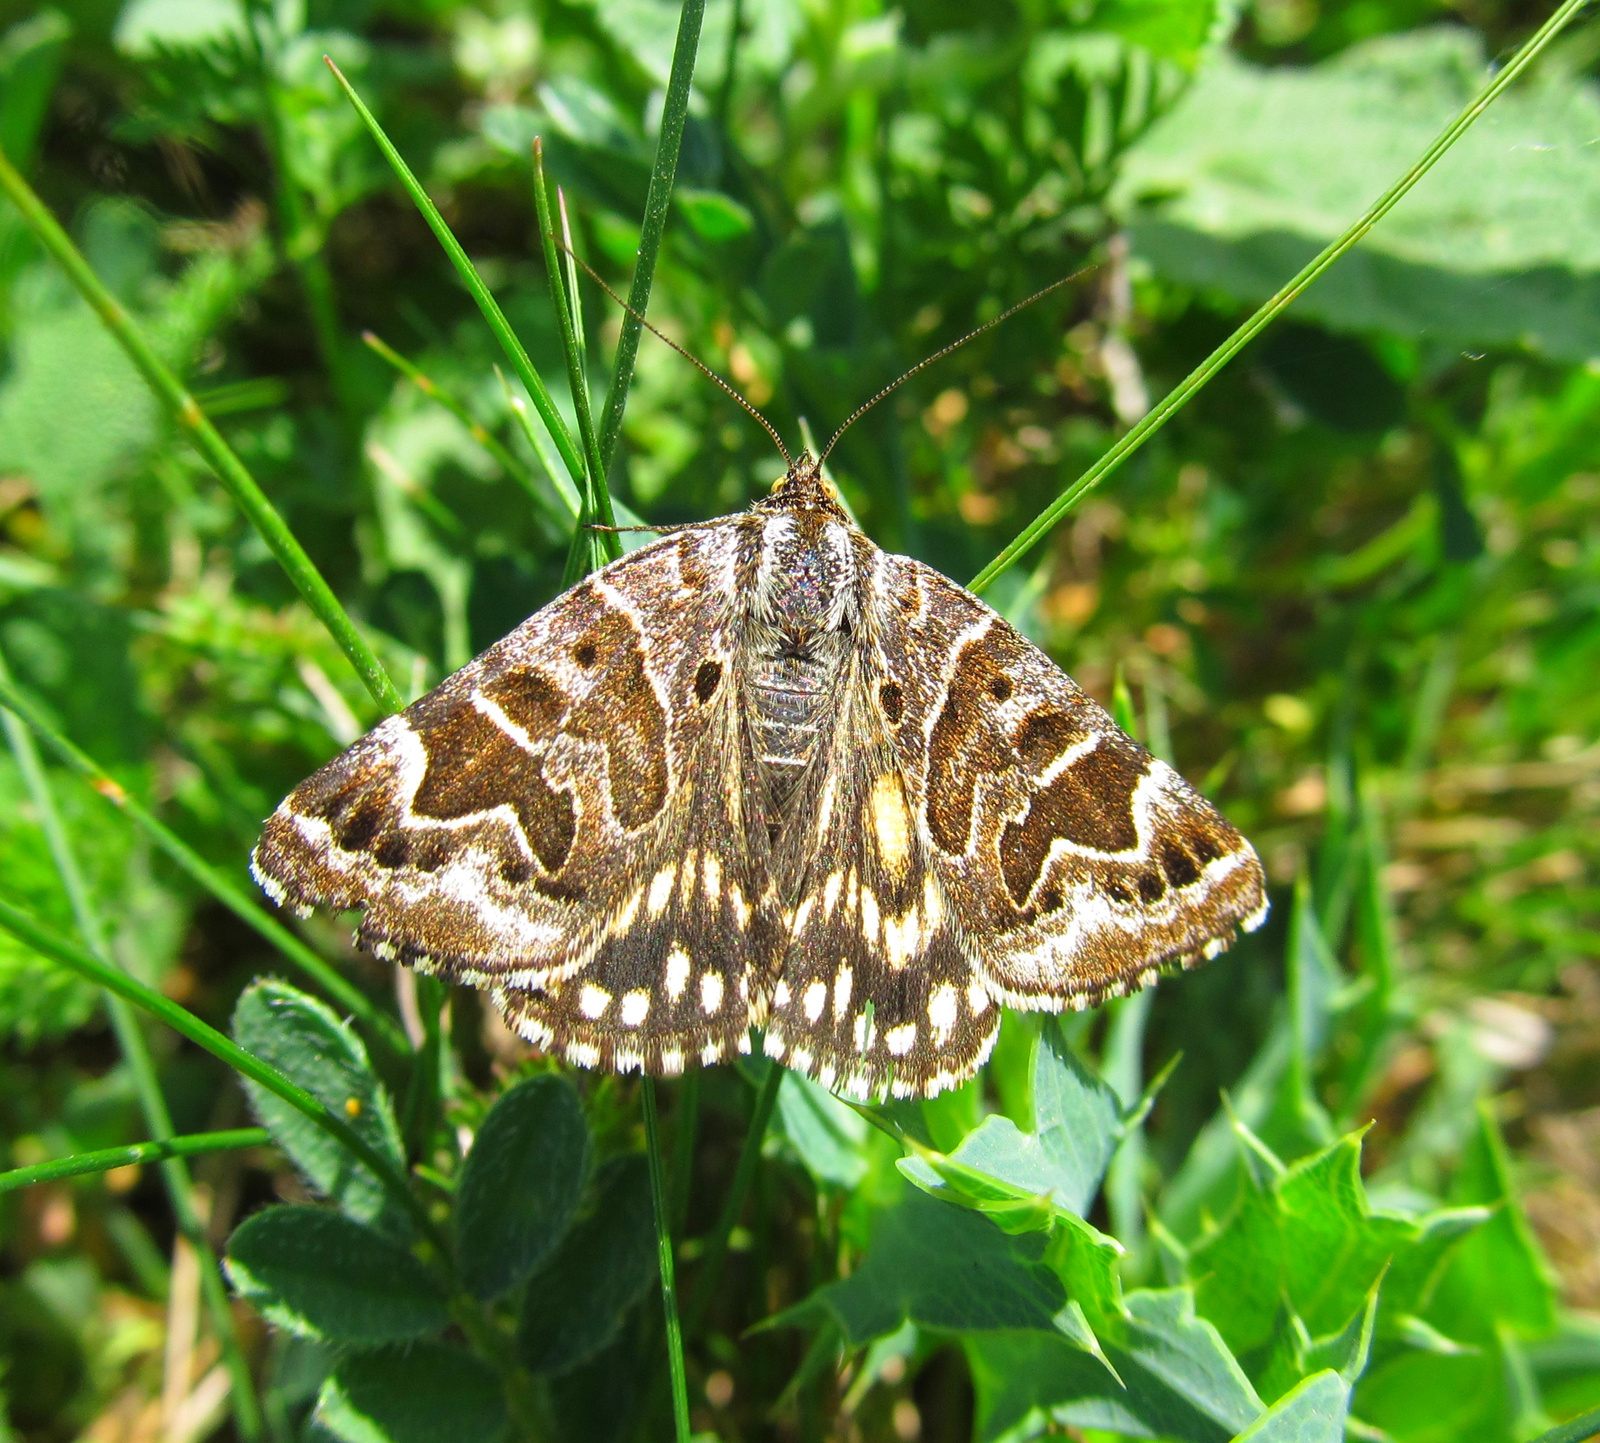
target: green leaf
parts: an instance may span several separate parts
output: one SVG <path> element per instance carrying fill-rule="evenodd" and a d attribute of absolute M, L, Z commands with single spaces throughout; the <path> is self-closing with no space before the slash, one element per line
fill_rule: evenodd
<path fill-rule="evenodd" d="M 251 985 L 241 996 L 233 1016 L 234 1041 L 289 1077 L 348 1123 L 373 1149 L 392 1160 L 397 1170 L 404 1171 L 403 1151 L 390 1100 L 372 1069 L 362 1042 L 325 1004 L 282 981 L 267 979 Z M 305 1116 L 252 1082 L 245 1083 L 254 1111 L 316 1191 L 334 1201 L 346 1215 L 398 1235 L 410 1226 L 377 1176 Z"/>
<path fill-rule="evenodd" d="M 1388 36 L 1350 49 L 1314 68 L 1256 68 L 1222 53 L 1181 101 L 1128 155 L 1114 203 L 1128 217 L 1135 250 L 1165 276 L 1249 302 L 1265 299 L 1370 202 L 1375 179 L 1401 172 L 1475 92 L 1485 72 L 1479 37 L 1455 27 Z M 1580 361 L 1600 351 L 1600 178 L 1591 162 L 1592 137 L 1600 130 L 1600 99 L 1593 85 L 1550 66 L 1500 99 L 1384 222 L 1296 303 L 1296 313 L 1345 329 L 1428 335 L 1449 345 L 1525 344 L 1554 357 Z"/>
<path fill-rule="evenodd" d="M 867 1174 L 869 1163 L 864 1151 L 870 1125 L 858 1112 L 803 1075 L 786 1069 L 780 1087 L 777 1106 L 780 1129 L 814 1179 L 845 1189 L 854 1188 Z"/>
<path fill-rule="evenodd" d="M 605 1348 L 619 1332 L 625 1315 L 656 1278 L 658 1265 L 647 1164 L 643 1155 L 632 1154 L 610 1159 L 597 1170 L 593 1201 L 586 1214 L 570 1230 L 552 1256 L 530 1279 L 522 1304 L 517 1340 L 524 1364 L 535 1371 L 560 1372 L 584 1362 Z"/>
<path fill-rule="evenodd" d="M 304 1338 L 354 1345 L 372 1345 L 420 1338 L 439 1331 L 450 1321 L 446 1295 L 436 1280 L 413 1255 L 383 1235 L 335 1211 L 323 1207 L 283 1205 L 256 1212 L 235 1230 L 228 1243 L 226 1269 L 234 1288 L 272 1322 Z"/>
<path fill-rule="evenodd" d="M 1237 1436 L 1237 1443 L 1343 1443 L 1350 1388 L 1337 1371 L 1327 1370 L 1307 1378 L 1252 1425 Z"/>
<path fill-rule="evenodd" d="M 1495 1214 L 1464 1243 L 1450 1261 L 1439 1288 L 1438 1309 L 1430 1320 L 1451 1332 L 1487 1343 L 1494 1335 L 1494 1323 L 1504 1323 L 1528 1337 L 1548 1333 L 1555 1327 L 1557 1294 L 1552 1273 L 1519 1202 L 1510 1173 L 1510 1162 L 1490 1100 L 1484 1099 L 1478 1106 L 1478 1127 L 1459 1168 L 1452 1189 L 1452 1201 L 1493 1207 Z"/>
<path fill-rule="evenodd" d="M 31 158 L 38 131 L 53 93 L 72 26 L 59 10 L 45 9 L 11 27 L 0 38 L 0 149 L 23 169 Z M 15 220 L 10 214 L 0 222 L 0 233 Z"/>
<path fill-rule="evenodd" d="M 685 187 L 678 190 L 675 197 L 677 207 L 689 225 L 701 239 L 714 243 L 724 243 L 750 235 L 754 228 L 754 220 L 749 210 L 731 197 L 719 191 L 693 189 Z"/>
<path fill-rule="evenodd" d="M 317 1425 L 343 1443 L 456 1443 L 465 1438 L 477 1443 L 498 1443 L 509 1427 L 509 1417 L 501 1385 L 488 1365 L 462 1348 L 434 1342 L 344 1359 L 323 1386 L 314 1417 Z"/>
<path fill-rule="evenodd" d="M 901 1204 L 879 1216 L 865 1255 L 851 1276 L 827 1285 L 776 1321 L 803 1322 L 822 1309 L 835 1320 L 849 1347 L 895 1332 L 908 1321 L 925 1328 L 954 1331 L 1034 1328 L 1054 1332 L 1053 1319 L 1067 1301 L 1060 1281 L 1042 1262 L 1043 1240 L 1036 1236 L 1010 1237 L 982 1216 L 913 1192 Z"/>
<path fill-rule="evenodd" d="M 518 1083 L 497 1102 L 481 1125 L 464 1165 L 457 1195 L 457 1250 L 463 1286 L 479 1298 L 494 1298 L 526 1278 L 562 1239 L 581 1195 L 587 1174 L 589 1137 L 575 1090 L 565 1078 L 550 1073 Z"/>
<path fill-rule="evenodd" d="M 936 1196 L 949 1186 L 961 1190 L 963 1176 L 969 1180 L 967 1191 L 976 1202 L 986 1190 L 980 1187 L 985 1177 L 1007 1184 L 1005 1192 L 991 1197 L 1022 1195 L 1045 1199 L 1081 1217 L 1088 1211 L 1122 1133 L 1122 1109 L 1113 1090 L 1081 1064 L 1055 1026 L 1044 1027 L 1035 1054 L 1032 1077 L 1034 1129 L 1026 1133 L 1007 1117 L 994 1114 L 965 1138 L 950 1158 L 960 1169 L 942 1169 L 921 1158 L 907 1160 L 901 1170 Z"/>

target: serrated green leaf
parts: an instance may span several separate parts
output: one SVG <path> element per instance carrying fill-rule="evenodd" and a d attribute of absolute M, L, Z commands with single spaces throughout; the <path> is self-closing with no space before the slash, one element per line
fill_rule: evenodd
<path fill-rule="evenodd" d="M 495 1298 L 527 1277 L 563 1238 L 579 1200 L 587 1177 L 589 1137 L 575 1089 L 564 1077 L 548 1074 L 525 1080 L 506 1093 L 485 1117 L 464 1164 L 457 1193 L 457 1250 L 462 1283 L 474 1296 Z"/>
<path fill-rule="evenodd" d="M 389 1097 L 373 1071 L 360 1038 L 327 1005 L 284 982 L 267 978 L 252 985 L 241 995 L 233 1016 L 233 1038 L 243 1047 L 274 1066 L 349 1123 L 371 1147 L 392 1160 L 398 1172 L 405 1169 L 403 1150 Z M 347 1216 L 394 1234 L 404 1234 L 410 1225 L 379 1178 L 306 1117 L 254 1083 L 244 1083 L 254 1111 L 316 1191 L 334 1201 Z"/>
<path fill-rule="evenodd" d="M 1236 1443 L 1343 1443 L 1350 1388 L 1337 1371 L 1328 1370 L 1307 1378 L 1246 1430 L 1237 1435 Z"/>
<path fill-rule="evenodd" d="M 380 1233 L 323 1206 L 284 1206 L 268 1207 L 245 1220 L 228 1241 L 226 1268 L 234 1288 L 272 1322 L 302 1337 L 352 1346 L 367 1346 L 421 1338 L 441 1330 L 450 1321 L 446 1294 L 430 1272 L 410 1253 Z"/>
<path fill-rule="evenodd" d="M 501 1385 L 488 1365 L 462 1348 L 436 1343 L 426 1343 L 344 1359 L 323 1385 L 314 1417 L 317 1425 L 343 1443 L 456 1443 L 465 1438 L 477 1443 L 497 1443 L 509 1428 L 509 1417 Z"/>
<path fill-rule="evenodd" d="M 593 1200 L 587 1214 L 570 1229 L 555 1252 L 531 1277 L 523 1300 L 518 1329 L 518 1346 L 525 1365 L 534 1371 L 559 1372 L 579 1365 L 605 1348 L 616 1335 L 627 1312 L 657 1277 L 658 1261 L 646 1158 L 632 1154 L 607 1160 L 597 1172 Z"/>
<path fill-rule="evenodd" d="M 963 1140 L 946 1164 L 908 1159 L 904 1172 L 935 1195 L 948 1186 L 979 1206 L 1029 1197 L 1045 1199 L 1081 1217 L 1088 1211 L 1122 1133 L 1120 1105 L 1115 1093 L 1076 1057 L 1056 1026 L 1047 1025 L 1041 1034 L 1033 1066 L 1032 1093 L 1035 1118 L 1033 1131 L 1025 1132 L 1010 1119 L 995 1113 Z M 986 1186 L 986 1178 L 1002 1184 L 1002 1189 Z"/>

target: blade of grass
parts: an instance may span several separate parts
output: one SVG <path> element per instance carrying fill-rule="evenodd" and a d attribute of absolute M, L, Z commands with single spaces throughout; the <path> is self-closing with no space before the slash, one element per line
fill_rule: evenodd
<path fill-rule="evenodd" d="M 565 475 L 552 464 L 554 459 L 550 454 L 548 441 L 533 424 L 525 401 L 515 391 L 503 371 L 496 365 L 495 373 L 501 384 L 520 430 L 547 473 L 565 509 L 564 521 L 569 524 L 577 518 L 582 506 L 582 499 L 570 477 Z"/>
<path fill-rule="evenodd" d="M 455 417 L 509 478 L 526 493 L 547 519 L 563 527 L 570 517 L 561 506 L 559 500 L 541 488 L 532 471 L 491 432 L 476 420 L 460 400 L 417 366 L 394 350 L 371 331 L 364 331 L 362 341 L 424 394 L 441 405 Z"/>
<path fill-rule="evenodd" d="M 660 1138 L 654 1080 L 647 1076 L 642 1081 L 641 1092 L 646 1131 L 650 1178 L 671 1381 L 676 1443 L 689 1443 L 690 1435 L 687 1386 L 682 1336 L 676 1298 L 675 1270 L 668 1199 L 662 1174 Z"/>
<path fill-rule="evenodd" d="M 124 814 L 197 883 L 278 950 L 284 957 L 369 1029 L 397 1056 L 404 1056 L 411 1048 L 397 1020 L 383 1011 L 294 934 L 264 911 L 254 899 L 239 890 L 128 794 L 116 780 L 52 726 L 37 704 L 0 671 L 0 706 L 21 719 L 60 760 L 83 777 L 97 794 Z"/>
<path fill-rule="evenodd" d="M 374 699 L 389 712 L 402 709 L 401 697 L 377 657 L 271 502 L 171 369 L 167 366 L 130 316 L 99 279 L 63 229 L 4 154 L 0 152 L 0 190 L 14 203 L 26 224 L 132 360 L 170 416 L 207 463 L 274 556 L 304 600 L 347 656 Z"/>
<path fill-rule="evenodd" d="M 767 1073 L 760 1089 L 736 1166 L 734 1178 L 715 1231 L 704 1253 L 686 1314 L 686 1335 L 692 1339 L 697 1336 L 713 1297 L 720 1270 L 727 1253 L 731 1236 L 753 1183 L 762 1145 L 777 1099 L 785 1069 L 775 1061 L 769 1061 Z"/>
<path fill-rule="evenodd" d="M 406 192 L 442 246 L 531 398 L 574 481 L 582 481 L 584 462 L 545 385 L 495 299 L 422 186 L 352 86 L 331 58 L 323 57 L 327 66 L 389 163 Z"/>
<path fill-rule="evenodd" d="M 981 592 L 1037 543 L 1078 500 L 1131 456 L 1211 379 L 1220 369 L 1340 257 L 1353 247 L 1408 193 L 1492 103 L 1576 17 L 1589 0 L 1564 0 L 1563 4 L 1444 129 L 1423 154 L 1357 221 L 1306 265 L 1143 418 L 1095 462 L 968 583 L 970 591 Z"/>
<path fill-rule="evenodd" d="M 569 387 L 579 426 L 586 466 L 579 478 L 583 501 L 568 558 L 563 585 L 571 585 L 593 567 L 598 556 L 614 561 L 621 554 L 620 541 L 613 531 L 596 532 L 589 529 L 596 522 L 608 528 L 615 524 L 591 413 L 583 350 L 574 321 L 575 296 L 569 292 L 561 261 L 554 216 L 544 173 L 541 140 L 535 136 L 532 148 L 534 191 L 540 234 L 552 299 L 556 310 L 568 375 Z"/>
<path fill-rule="evenodd" d="M 1586 1443 L 1600 1437 L 1600 1407 L 1557 1426 L 1540 1435 L 1530 1443 Z"/>
<path fill-rule="evenodd" d="M 124 1167 L 202 1155 L 213 1152 L 242 1149 L 269 1144 L 272 1136 L 263 1127 L 239 1129 L 173 1136 L 164 1140 L 143 1142 L 78 1154 L 0 1173 L 0 1194 L 35 1184 L 104 1172 Z"/>
<path fill-rule="evenodd" d="M 344 1121 L 297 1084 L 180 1005 L 63 938 L 26 911 L 0 895 L 0 926 L 39 953 L 138 1007 L 293 1107 L 365 1164 L 404 1207 L 422 1234 L 447 1257 L 444 1239 L 400 1172 Z"/>
<path fill-rule="evenodd" d="M 218 1346 L 231 1382 L 231 1406 L 240 1431 L 247 1440 L 260 1438 L 264 1424 L 254 1381 L 240 1344 L 226 1290 L 188 1170 L 181 1160 L 174 1156 L 161 1164 L 162 1176 L 178 1229 L 191 1245 L 200 1266 L 201 1285 Z M 105 928 L 91 897 L 76 852 L 62 822 L 50 782 L 29 730 L 12 711 L 0 711 L 1 720 L 82 940 L 102 967 L 119 970 L 109 947 Z M 132 1078 L 145 1126 L 159 1143 L 172 1137 L 175 1131 L 155 1063 L 135 1010 L 113 993 L 107 993 L 107 1010 L 122 1058 Z M 4 657 L 0 654 L 0 681 L 9 679 Z"/>
<path fill-rule="evenodd" d="M 669 74 L 656 153 L 652 166 L 635 268 L 628 297 L 628 308 L 623 314 L 612 376 L 600 423 L 599 452 L 603 475 L 612 460 L 622 423 L 642 329 L 640 318 L 647 314 L 654 273 L 671 200 L 687 114 L 705 4 L 705 0 L 684 0 Z"/>

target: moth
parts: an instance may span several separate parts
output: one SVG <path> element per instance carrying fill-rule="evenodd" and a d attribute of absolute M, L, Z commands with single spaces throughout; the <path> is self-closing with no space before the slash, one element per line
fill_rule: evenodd
<path fill-rule="evenodd" d="M 268 821 L 251 861 L 258 882 L 280 906 L 362 909 L 357 942 L 378 956 L 488 990 L 509 1024 L 532 1044 L 584 1067 L 672 1075 L 749 1050 L 755 1028 L 765 1053 L 851 1097 L 932 1095 L 968 1079 L 992 1050 L 1003 1006 L 1041 1011 L 1094 1006 L 1217 953 L 1266 916 L 1263 872 L 1251 845 L 1172 769 L 1138 745 L 1058 667 L 983 602 L 924 563 L 880 550 L 851 520 L 808 452 L 748 511 L 673 530 L 583 580 L 402 713 L 389 718 L 294 790 Z"/>

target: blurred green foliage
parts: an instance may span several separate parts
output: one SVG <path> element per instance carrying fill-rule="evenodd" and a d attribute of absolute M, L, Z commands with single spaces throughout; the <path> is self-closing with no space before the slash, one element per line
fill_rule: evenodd
<path fill-rule="evenodd" d="M 1270 926 L 1205 968 L 1085 1018 L 1010 1018 L 983 1079 L 935 1102 L 859 1112 L 786 1075 L 750 1203 L 688 1363 L 695 1427 L 714 1437 L 1328 1439 L 1524 1441 L 1600 1404 L 1600 686 L 1600 176 L 1595 25 L 1573 30 L 1384 223 L 987 598 L 1104 699 L 1124 676 L 1136 727 L 1252 836 L 1275 885 Z M 850 431 L 831 462 L 846 500 L 875 539 L 966 579 L 1407 166 L 1546 9 L 1505 0 L 1023 0 L 982 7 L 937 0 L 711 0 L 650 319 L 738 386 L 791 442 L 820 437 L 916 361 L 1070 271 L 1084 277 L 914 379 Z M 410 698 L 547 602 L 563 576 L 574 491 L 467 295 L 320 60 L 334 57 L 437 202 L 574 425 L 534 221 L 528 147 L 540 135 L 581 253 L 620 291 L 629 283 L 679 13 L 667 0 L 82 0 L 48 9 L 0 2 L 0 141 L 280 509 Z M 245 1332 L 271 1435 L 376 1439 L 666 1436 L 665 1371 L 634 1084 L 549 1074 L 461 992 L 436 1025 L 428 987 L 398 989 L 419 1062 L 381 1055 L 316 999 L 258 976 L 282 963 L 158 857 L 102 795 L 50 774 L 118 960 L 273 1060 L 416 1173 L 475 1298 L 451 1308 L 374 1175 L 175 1040 L 151 1035 L 179 1131 L 236 1126 L 254 1105 L 279 1147 L 197 1163 L 233 1287 L 274 1326 Z M 208 859 L 239 878 L 259 821 L 290 786 L 378 718 L 364 688 L 89 309 L 0 203 L 0 657 L 65 731 Z M 185 1336 L 196 1287 L 153 1170 L 37 1187 L 0 1199 L 0 1437 L 118 1439 L 233 1428 L 209 1327 Z M 0 1136 L 15 1166 L 144 1137 L 132 1083 L 86 989 L 0 935 Z M 761 430 L 684 360 L 646 336 L 610 481 L 619 502 L 660 525 L 739 509 L 781 469 Z M 664 1087 L 689 1287 L 729 1186 L 759 1067 Z M 0 890 L 64 932 L 73 924 L 23 772 L 0 755 Z M 619 313 L 588 283 L 580 289 L 593 395 L 603 397 Z M 395 981 L 324 922 L 304 935 L 387 1007 Z"/>

